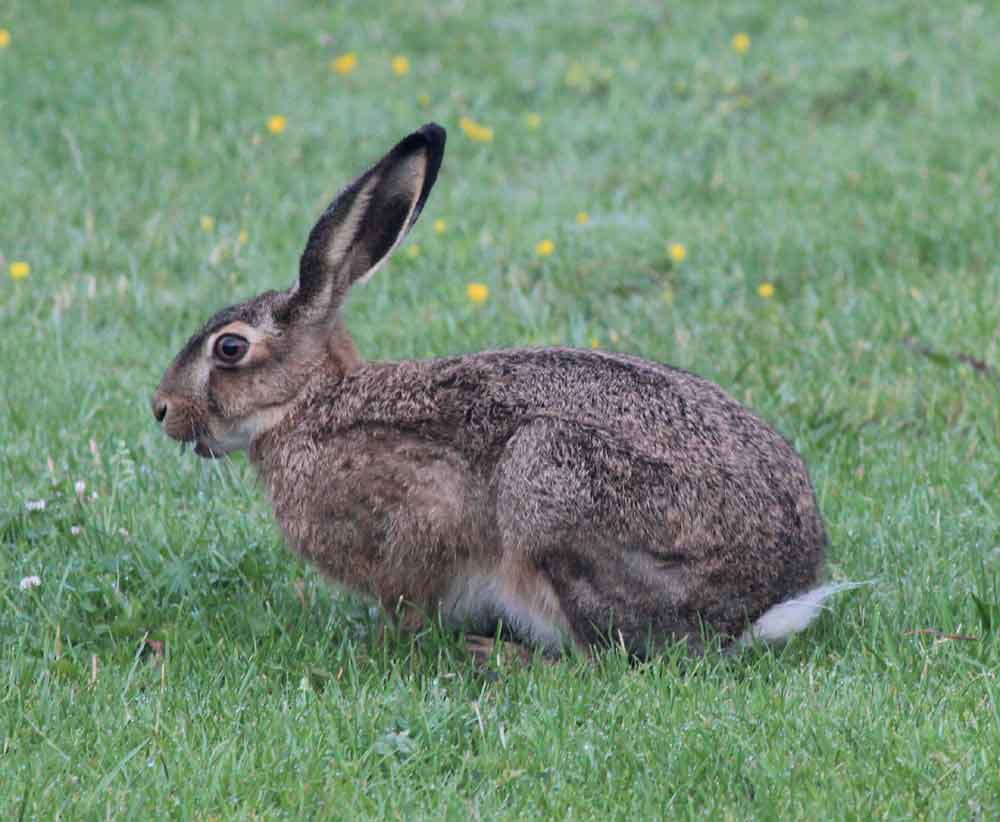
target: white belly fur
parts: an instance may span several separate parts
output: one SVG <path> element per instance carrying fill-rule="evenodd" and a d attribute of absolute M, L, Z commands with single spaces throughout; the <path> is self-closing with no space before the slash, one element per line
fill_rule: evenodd
<path fill-rule="evenodd" d="M 557 651 L 573 640 L 573 633 L 550 584 L 538 571 L 523 564 L 503 563 L 498 567 L 486 569 L 471 566 L 454 578 L 441 602 L 442 615 L 455 626 L 469 628 L 486 619 L 500 618 L 520 639 L 548 650 Z"/>

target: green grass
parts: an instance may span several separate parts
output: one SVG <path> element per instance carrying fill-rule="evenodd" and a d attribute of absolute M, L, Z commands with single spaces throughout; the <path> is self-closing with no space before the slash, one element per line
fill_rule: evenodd
<path fill-rule="evenodd" d="M 0 53 L 0 256 L 0 818 L 674 818 L 990 818 L 1000 815 L 1000 583 L 1000 199 L 1000 15 L 990 3 L 632 3 L 620 13 L 608 2 L 343 2 L 323 11 L 310 2 L 7 2 L 0 13 L 12 41 Z M 211 464 L 180 454 L 153 424 L 148 399 L 175 350 L 215 308 L 291 282 L 305 233 L 334 191 L 406 132 L 433 118 L 451 131 L 442 177 L 406 250 L 350 301 L 347 318 L 361 350 L 372 358 L 407 358 L 518 344 L 599 344 L 686 367 L 716 380 L 790 436 L 809 463 L 831 535 L 830 576 L 875 582 L 838 599 L 831 613 L 784 649 L 692 661 L 668 656 L 637 668 L 615 655 L 482 673 L 447 632 L 384 636 L 368 604 L 333 592 L 284 548 L 244 457 Z M 492 144 L 472 142 L 457 126 L 463 114 L 495 129 Z M 355 49 L 360 65 L 349 78 L 329 71 L 331 57 Z M 487 283 L 490 300 L 476 307 L 465 296 L 469 281 Z M 397 52 L 413 61 L 410 75 L 394 77 L 388 61 Z M 738 30 L 753 38 L 745 57 L 729 46 Z M 7 276 L 13 260 L 31 263 L 27 280 Z M 284 134 L 266 132 L 270 114 L 289 118 Z M 689 249 L 680 265 L 666 251 L 675 241 Z M 556 253 L 539 259 L 533 247 L 548 237 Z M 20 578 L 38 574 L 42 586 L 22 592 Z"/>

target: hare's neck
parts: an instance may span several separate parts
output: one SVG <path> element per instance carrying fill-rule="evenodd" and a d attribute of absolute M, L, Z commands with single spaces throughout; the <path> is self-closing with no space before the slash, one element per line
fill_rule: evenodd
<path fill-rule="evenodd" d="M 335 318 L 333 328 L 330 334 L 327 347 L 330 360 L 330 367 L 342 375 L 348 374 L 361 366 L 363 361 L 343 320 L 338 314 Z"/>
<path fill-rule="evenodd" d="M 284 449 L 280 446 L 284 439 L 281 430 L 286 423 L 288 418 L 284 418 L 274 426 L 262 432 L 251 441 L 250 446 L 247 452 L 251 463 L 267 489 L 269 495 L 273 501 L 277 490 L 276 483 L 280 483 L 282 474 L 287 471 L 288 466 L 283 465 L 284 459 Z"/>

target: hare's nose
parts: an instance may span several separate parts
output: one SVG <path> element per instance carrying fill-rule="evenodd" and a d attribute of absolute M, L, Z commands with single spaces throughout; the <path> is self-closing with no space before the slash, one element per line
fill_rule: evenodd
<path fill-rule="evenodd" d="M 158 396 L 153 398 L 152 409 L 154 416 L 158 423 L 162 423 L 167 415 L 168 409 L 168 404 L 165 400 Z"/>

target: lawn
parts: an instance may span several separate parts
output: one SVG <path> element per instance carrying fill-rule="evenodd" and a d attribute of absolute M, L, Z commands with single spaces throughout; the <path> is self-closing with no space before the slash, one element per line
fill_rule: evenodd
<path fill-rule="evenodd" d="M 645 3 L 490 1 L 251 2 L 8 0 L 0 9 L 0 358 L 0 819 L 588 818 L 996 818 L 1000 811 L 1000 256 L 1000 11 L 990 2 Z M 828 614 L 784 648 L 691 660 L 672 653 L 638 666 L 610 650 L 594 659 L 477 668 L 456 636 L 433 626 L 414 636 L 387 629 L 369 603 L 332 590 L 285 548 L 245 457 L 201 462 L 162 435 L 149 412 L 150 396 L 175 351 L 216 308 L 292 282 L 307 230 L 337 189 L 407 132 L 432 119 L 450 130 L 443 170 L 418 226 L 390 264 L 351 297 L 346 321 L 367 358 L 427 357 L 500 346 L 562 344 L 634 352 L 711 377 L 787 434 L 808 462 L 831 537 L 829 578 L 872 582 L 837 599 Z"/>

